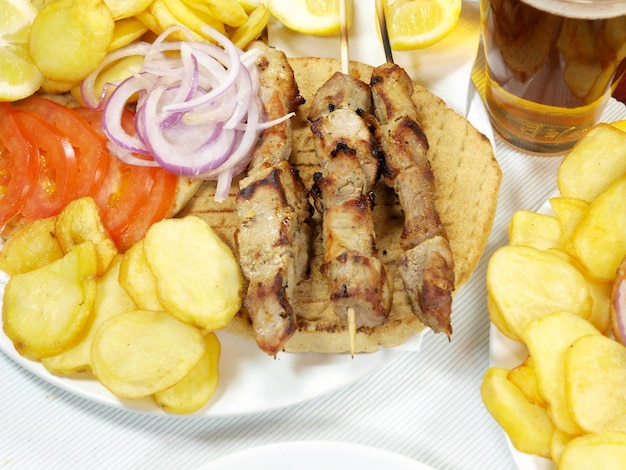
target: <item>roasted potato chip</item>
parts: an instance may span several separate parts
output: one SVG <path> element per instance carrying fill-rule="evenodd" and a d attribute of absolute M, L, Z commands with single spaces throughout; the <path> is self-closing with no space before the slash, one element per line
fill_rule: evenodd
<path fill-rule="evenodd" d="M 588 318 L 591 312 L 592 302 L 588 285 L 583 275 L 571 264 L 560 256 L 528 246 L 502 246 L 491 256 L 487 271 L 487 289 L 492 301 L 487 305 L 498 310 L 495 316 L 490 308 L 491 320 L 503 333 L 515 340 L 520 340 L 524 328 L 533 320 L 554 312 L 563 311 L 572 312 L 583 318 Z"/>
<path fill-rule="evenodd" d="M 609 282 L 613 280 L 622 259 L 626 254 L 626 211 L 624 207 L 626 199 L 626 174 L 624 174 L 599 195 L 592 203 L 574 231 L 572 242 L 575 255 L 590 276 L 598 281 Z"/>
<path fill-rule="evenodd" d="M 118 255 L 105 274 L 96 280 L 96 294 L 93 305 L 93 311 L 87 323 L 81 332 L 76 343 L 67 349 L 56 355 L 42 358 L 41 361 L 45 368 L 52 373 L 59 374 L 72 374 L 91 370 L 91 344 L 97 330 L 104 321 L 120 313 L 136 310 L 136 306 L 125 290 L 120 287 L 118 281 L 118 276 L 122 255 Z"/>
<path fill-rule="evenodd" d="M 46 265 L 63 257 L 63 252 L 54 234 L 56 221 L 56 217 L 51 217 L 34 221 L 23 226 L 16 230 L 6 242 L 0 251 L 0 270 L 11 275 L 28 272 Z"/>
<path fill-rule="evenodd" d="M 135 310 L 114 316 L 105 321 L 98 329 L 92 341 L 91 352 L 92 369 L 98 380 L 108 389 L 117 396 L 129 398 L 148 396 L 173 385 L 185 377 L 198 362 L 205 351 L 205 340 L 200 330 L 186 323 L 181 322 L 166 312 L 155 312 Z"/>
<path fill-rule="evenodd" d="M 68 252 L 75 246 L 89 240 L 95 245 L 98 263 L 98 275 L 102 275 L 106 271 L 118 252 L 117 247 L 104 227 L 102 222 L 97 204 L 92 197 L 83 197 L 70 202 L 57 217 L 55 232 L 58 241 L 64 253 Z"/>
<path fill-rule="evenodd" d="M 62 258 L 36 270 L 11 276 L 5 288 L 2 313 L 4 332 L 21 355 L 33 359 L 38 359 L 59 353 L 73 344 L 86 324 L 91 313 L 96 292 L 96 283 L 95 276 L 97 268 L 96 251 L 92 242 L 86 242 L 76 246 Z"/>
<path fill-rule="evenodd" d="M 573 419 L 569 412 L 565 380 L 565 364 L 567 351 L 576 339 L 586 335 L 601 335 L 588 321 L 568 312 L 559 312 L 540 318 L 529 323 L 522 335 L 523 341 L 526 345 L 533 360 L 536 373 L 539 392 L 547 404 L 549 415 L 557 428 L 570 435 L 577 435 L 582 434 L 582 430 Z"/>
<path fill-rule="evenodd" d="M 144 310 L 162 311 L 166 310 L 162 305 L 158 297 L 156 283 L 156 279 L 148 263 L 145 253 L 143 239 L 134 244 L 124 253 L 119 272 L 119 282 L 121 286 L 133 300 L 139 309 Z"/>
<path fill-rule="evenodd" d="M 576 340 L 567 351 L 565 361 L 565 384 L 569 408 L 574 419 L 582 429 L 588 432 L 596 432 L 617 431 L 626 432 L 626 387 L 626 347 L 612 339 L 599 335 L 587 335 Z M 600 465 L 594 468 L 605 468 Z"/>
<path fill-rule="evenodd" d="M 554 427 L 544 407 L 529 403 L 522 392 L 512 383 L 507 379 L 508 369 L 490 366 L 485 375 L 480 390 L 481 396 L 486 408 L 507 434 L 515 448 L 522 452 L 538 455 L 549 458 L 551 454 L 551 444 Z"/>
<path fill-rule="evenodd" d="M 573 255 L 573 249 L 571 245 L 572 236 L 579 222 L 589 207 L 590 203 L 581 199 L 569 197 L 552 197 L 549 202 L 561 227 L 561 233 L 562 235 L 560 248 Z"/>
<path fill-rule="evenodd" d="M 168 311 L 181 320 L 209 331 L 223 329 L 242 306 L 243 277 L 236 259 L 229 247 L 219 237 L 206 222 L 195 216 L 187 216 L 179 219 L 166 219 L 153 225 L 148 231 L 144 240 L 144 249 L 150 268 L 156 278 L 158 298 Z"/>
<path fill-rule="evenodd" d="M 626 434 L 621 432 L 603 432 L 605 433 L 589 434 L 578 437 L 570 441 L 565 447 L 559 461 L 559 469 L 564 470 L 587 470 L 591 469 L 614 470 L 620 470 L 626 468 Z"/>
<path fill-rule="evenodd" d="M 529 403 L 544 407 L 545 408 L 546 404 L 539 391 L 536 372 L 533 364 L 532 357 L 528 356 L 524 362 L 518 366 L 510 370 L 507 375 L 507 379 L 513 383 L 524 395 Z"/>
<path fill-rule="evenodd" d="M 508 229 L 509 245 L 525 245 L 534 247 L 541 250 L 550 248 L 559 247 L 562 239 L 562 230 L 559 221 L 556 217 L 525 210 L 518 210 L 513 214 Z"/>
<path fill-rule="evenodd" d="M 164 411 L 177 414 L 193 413 L 203 407 L 213 395 L 219 382 L 219 363 L 221 348 L 219 340 L 214 333 L 207 333 L 205 337 L 206 344 L 204 353 L 198 362 L 184 378 L 172 386 L 154 394 L 155 401 Z"/>
<path fill-rule="evenodd" d="M 601 123 L 591 128 L 566 156 L 561 163 L 557 175 L 557 185 L 561 196 L 578 198 L 591 202 L 621 175 L 626 174 L 626 133 L 613 126 Z"/>

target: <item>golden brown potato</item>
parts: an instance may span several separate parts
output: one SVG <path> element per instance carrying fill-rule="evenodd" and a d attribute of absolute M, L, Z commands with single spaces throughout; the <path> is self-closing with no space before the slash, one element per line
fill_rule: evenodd
<path fill-rule="evenodd" d="M 93 243 L 86 242 L 76 246 L 62 258 L 36 270 L 11 276 L 5 288 L 2 314 L 4 331 L 20 354 L 31 359 L 38 359 L 59 353 L 73 344 L 86 324 L 91 313 L 96 292 L 96 283 L 95 276 L 97 268 L 96 253 Z"/>
<path fill-rule="evenodd" d="M 626 133 L 613 126 L 601 123 L 593 127 L 572 149 L 562 161 L 557 174 L 557 185 L 561 196 L 578 198 L 591 202 L 603 191 L 619 177 L 626 173 Z"/>
<path fill-rule="evenodd" d="M 570 197 L 554 197 L 550 199 L 550 204 L 561 227 L 562 236 L 560 248 L 573 255 L 573 249 L 571 245 L 572 236 L 579 222 L 589 207 L 590 203 L 581 199 Z"/>
<path fill-rule="evenodd" d="M 122 287 L 133 300 L 139 309 L 143 310 L 162 311 L 166 310 L 162 305 L 158 297 L 157 290 L 156 279 L 148 263 L 145 253 L 143 239 L 132 245 L 124 254 L 119 273 L 119 282 Z"/>
<path fill-rule="evenodd" d="M 492 301 L 488 306 L 498 308 L 495 316 L 490 309 L 491 320 L 503 333 L 515 340 L 520 340 L 524 328 L 533 320 L 558 311 L 566 311 L 574 313 L 583 318 L 588 318 L 591 312 L 592 304 L 588 285 L 584 277 L 575 267 L 558 255 L 526 246 L 505 246 L 498 249 L 491 257 L 487 271 L 487 289 Z"/>
<path fill-rule="evenodd" d="M 117 396 L 129 398 L 148 396 L 173 385 L 187 375 L 200 359 L 205 350 L 205 340 L 200 330 L 186 323 L 181 322 L 166 312 L 156 312 L 136 310 L 113 316 L 100 325 L 92 341 L 91 352 L 92 369 L 98 380 L 108 389 Z"/>
<path fill-rule="evenodd" d="M 56 237 L 64 253 L 68 252 L 75 246 L 89 240 L 96 246 L 98 266 L 98 275 L 102 275 L 106 271 L 118 252 L 117 247 L 104 227 L 102 222 L 97 204 L 92 197 L 82 197 L 71 202 L 58 214 L 55 230 Z"/>
<path fill-rule="evenodd" d="M 544 407 L 529 403 L 522 392 L 507 379 L 508 370 L 504 368 L 490 367 L 485 374 L 480 390 L 481 396 L 486 408 L 507 434 L 515 448 L 520 451 L 549 458 L 551 454 L 551 444 L 554 427 Z"/>
<path fill-rule="evenodd" d="M 537 405 L 545 408 L 546 404 L 539 391 L 536 372 L 534 366 L 531 355 L 521 364 L 510 370 L 507 375 L 507 379 L 513 383 L 524 395 L 529 403 Z"/>
<path fill-rule="evenodd" d="M 590 434 L 584 435 L 570 441 L 563 450 L 559 463 L 559 470 L 586 470 L 591 469 L 614 470 L 621 470 L 626 468 L 626 434 L 621 432 L 603 432 L 605 433 Z"/>
<path fill-rule="evenodd" d="M 213 333 L 206 333 L 205 338 L 206 344 L 204 353 L 198 362 L 184 378 L 170 387 L 155 393 L 154 398 L 157 404 L 166 412 L 180 414 L 193 413 L 207 404 L 217 388 L 219 380 L 219 365 L 221 346 L 218 337 Z"/>
<path fill-rule="evenodd" d="M 569 412 L 565 381 L 565 360 L 567 350 L 576 339 L 586 335 L 594 334 L 601 335 L 588 321 L 568 312 L 559 312 L 541 318 L 531 322 L 523 332 L 522 338 L 528 349 L 532 358 L 537 376 L 537 381 L 539 392 L 547 404 L 549 415 L 557 428 L 570 435 L 580 435 L 582 431 Z"/>
<path fill-rule="evenodd" d="M 206 222 L 195 216 L 188 216 L 178 219 L 166 219 L 153 225 L 148 231 L 144 240 L 144 249 L 150 268 L 156 279 L 158 297 L 163 306 L 176 317 L 181 320 L 209 331 L 222 330 L 240 309 L 242 304 L 243 278 L 237 260 L 230 249 L 211 228 Z"/>
<path fill-rule="evenodd" d="M 534 247 L 541 250 L 560 246 L 562 237 L 562 230 L 559 221 L 556 217 L 525 210 L 518 210 L 513 214 L 508 229 L 509 245 L 525 245 Z"/>
<path fill-rule="evenodd" d="M 565 383 L 568 402 L 572 417 L 582 429 L 588 432 L 596 432 L 617 431 L 626 432 L 626 393 L 626 347 L 611 339 L 600 335 L 587 335 L 576 340 L 567 351 L 565 363 Z"/>
<path fill-rule="evenodd" d="M 135 310 L 135 304 L 125 291 L 120 287 L 117 279 L 122 255 L 118 255 L 105 274 L 96 280 L 96 294 L 93 305 L 93 312 L 78 338 L 75 344 L 56 355 L 42 358 L 41 361 L 45 368 L 52 373 L 59 374 L 72 374 L 91 370 L 91 344 L 97 330 L 102 323 L 109 318 L 120 313 Z"/>
<path fill-rule="evenodd" d="M 56 217 L 51 217 L 34 221 L 21 227 L 10 236 L 0 251 L 0 269 L 11 275 L 28 272 L 46 265 L 63 257 L 63 252 L 54 234 L 56 221 Z"/>
<path fill-rule="evenodd" d="M 606 189 L 594 200 L 574 231 L 572 242 L 576 257 L 584 267 L 590 277 L 603 282 L 610 282 L 614 278 L 621 260 L 626 254 L 626 210 L 624 210 L 624 201 L 626 201 L 626 173 Z"/>

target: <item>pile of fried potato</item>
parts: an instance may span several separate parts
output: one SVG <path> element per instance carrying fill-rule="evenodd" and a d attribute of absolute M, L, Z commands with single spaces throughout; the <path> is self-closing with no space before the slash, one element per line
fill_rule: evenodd
<path fill-rule="evenodd" d="M 38 220 L 22 227 L 8 239 L 0 252 L 0 269 L 10 275 L 4 294 L 2 316 L 4 332 L 22 356 L 41 362 L 48 371 L 55 374 L 92 373 L 106 388 L 119 397 L 132 398 L 151 396 L 163 410 L 173 413 L 191 413 L 203 407 L 213 395 L 219 380 L 220 343 L 214 332 L 224 327 L 241 308 L 243 287 L 242 274 L 232 251 L 202 219 L 192 216 L 160 221 L 151 227 L 145 237 L 121 254 L 103 227 L 96 203 L 91 197 L 74 200 L 56 217 Z"/>
<path fill-rule="evenodd" d="M 80 82 L 99 66 L 107 55 L 139 39 L 148 40 L 175 26 L 184 26 L 189 32 L 176 31 L 169 37 L 173 40 L 188 40 L 190 34 L 192 40 L 202 42 L 215 42 L 205 29 L 207 25 L 227 37 L 238 47 L 243 49 L 252 41 L 259 37 L 270 19 L 270 12 L 262 2 L 251 0 L 83 0 L 79 2 L 72 0 L 34 0 L 33 5 L 39 10 L 30 29 L 29 47 L 33 60 L 45 78 L 40 90 L 47 93 L 60 94 L 71 91 L 75 98 L 80 101 Z M 123 78 L 138 68 L 143 58 L 139 56 L 130 56 L 115 62 L 106 69 L 100 78 L 101 82 Z"/>
<path fill-rule="evenodd" d="M 487 409 L 502 427 L 517 450 L 551 459 L 558 468 L 626 468 L 626 349 L 619 327 L 626 312 L 614 306 L 616 286 L 624 281 L 615 275 L 626 256 L 626 120 L 612 124 L 598 124 L 564 157 L 556 176 L 560 195 L 549 200 L 554 215 L 521 210 L 515 213 L 509 225 L 509 244 L 498 249 L 490 259 L 487 274 L 488 308 L 491 320 L 502 334 L 525 345 L 528 352 L 526 359 L 515 368 L 490 367 L 485 374 L 481 388 L 481 396 Z"/>

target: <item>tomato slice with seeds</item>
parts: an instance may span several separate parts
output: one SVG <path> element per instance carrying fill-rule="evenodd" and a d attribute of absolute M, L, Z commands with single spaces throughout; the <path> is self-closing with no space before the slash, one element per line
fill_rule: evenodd
<path fill-rule="evenodd" d="M 10 104 L 0 102 L 0 228 L 0 232 L 6 227 L 7 223 L 17 215 L 22 208 L 26 197 L 30 191 L 37 176 L 38 164 L 38 155 L 35 147 L 22 124 L 15 116 L 16 112 Z"/>
<path fill-rule="evenodd" d="M 26 110 L 38 115 L 54 126 L 70 140 L 75 153 L 78 169 L 75 197 L 79 197 L 95 194 L 101 185 L 107 170 L 108 158 L 106 147 L 106 138 L 97 132 L 81 114 L 73 109 L 42 97 L 31 96 L 15 104 L 18 109 Z"/>
<path fill-rule="evenodd" d="M 20 211 L 26 222 L 51 216 L 56 215 L 74 198 L 78 171 L 74 150 L 68 138 L 41 117 L 28 111 L 16 110 L 14 115 L 19 120 L 39 151 L 39 165 L 36 179 Z"/>
<path fill-rule="evenodd" d="M 104 224 L 119 249 L 123 251 L 142 238 L 153 223 L 167 216 L 175 195 L 178 177 L 165 171 L 160 167 L 138 166 L 124 163 L 110 152 L 108 169 L 103 183 L 95 198 L 100 209 Z M 76 110 L 87 119 L 94 128 L 103 135 L 101 111 L 81 108 Z M 134 113 L 127 111 L 123 115 L 122 124 L 127 132 L 134 133 Z M 147 158 L 143 155 L 137 155 L 138 158 Z"/>

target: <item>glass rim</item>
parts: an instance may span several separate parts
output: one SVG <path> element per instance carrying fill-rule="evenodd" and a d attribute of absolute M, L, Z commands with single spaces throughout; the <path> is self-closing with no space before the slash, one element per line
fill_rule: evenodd
<path fill-rule="evenodd" d="M 570 18 L 591 19 L 604 19 L 617 17 L 626 15 L 626 0 L 520 0 L 523 2 L 539 10 Z"/>

